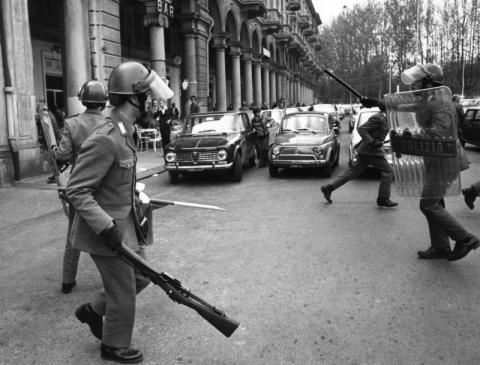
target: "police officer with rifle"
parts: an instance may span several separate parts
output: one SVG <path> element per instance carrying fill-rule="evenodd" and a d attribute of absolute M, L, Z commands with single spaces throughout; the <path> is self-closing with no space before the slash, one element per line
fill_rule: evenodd
<path fill-rule="evenodd" d="M 104 291 L 99 292 L 92 302 L 84 304 L 77 309 L 75 314 L 80 322 L 88 324 L 93 335 L 101 341 L 101 355 L 103 359 L 126 363 L 137 363 L 142 361 L 143 355 L 141 351 L 130 347 L 134 324 L 136 295 L 148 285 L 151 281 L 111 251 L 124 244 L 140 256 L 145 257 L 142 237 L 134 202 L 138 136 L 134 124 L 144 111 L 148 93 L 152 93 L 155 98 L 169 99 L 173 94 L 153 70 L 148 70 L 139 62 L 123 62 L 111 72 L 108 83 L 109 101 L 115 107 L 106 123 L 95 131 L 82 145 L 75 167 L 68 182 L 66 193 L 71 205 L 76 209 L 71 230 L 72 246 L 77 249 L 89 253 L 97 267 L 103 282 Z"/>

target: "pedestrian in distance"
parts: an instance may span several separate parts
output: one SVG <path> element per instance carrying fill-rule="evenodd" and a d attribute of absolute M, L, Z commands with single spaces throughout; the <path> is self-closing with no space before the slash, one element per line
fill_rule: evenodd
<path fill-rule="evenodd" d="M 194 95 L 192 95 L 191 98 L 191 104 L 189 110 L 190 114 L 199 113 L 200 111 L 200 107 L 197 101 L 197 97 Z"/>
<path fill-rule="evenodd" d="M 252 126 L 255 132 L 257 139 L 257 149 L 259 156 L 259 162 L 258 166 L 259 168 L 268 166 L 267 165 L 269 134 L 270 134 L 267 123 L 267 120 L 260 115 L 261 111 L 257 106 L 253 110 L 254 116 L 252 119 Z"/>
<path fill-rule="evenodd" d="M 385 110 L 385 104 L 380 102 L 380 112 L 369 118 L 365 123 L 358 127 L 358 132 L 362 139 L 357 150 L 358 154 L 357 159 L 351 166 L 330 183 L 320 187 L 325 199 L 329 204 L 332 203 L 331 196 L 332 192 L 349 181 L 358 177 L 371 165 L 381 173 L 380 182 L 376 204 L 380 207 L 385 207 L 389 208 L 397 206 L 399 204 L 390 200 L 391 190 L 391 186 L 393 179 L 393 170 L 386 159 L 383 144 L 385 138 L 388 133 L 388 125 Z"/>
<path fill-rule="evenodd" d="M 465 115 L 462 104 L 460 102 L 460 97 L 458 94 L 454 94 L 453 96 L 452 94 L 452 100 L 454 105 L 455 111 L 457 128 L 458 132 L 458 136 L 460 139 L 461 135 L 461 128 L 463 125 L 465 121 Z"/>
<path fill-rule="evenodd" d="M 241 104 L 241 105 L 239 109 L 241 111 L 250 110 L 250 109 L 247 105 L 246 101 L 242 101 Z"/>
<path fill-rule="evenodd" d="M 169 108 L 171 114 L 174 119 L 179 119 L 180 115 L 179 109 L 177 108 L 175 103 L 172 103 L 171 106 L 170 110 Z"/>
<path fill-rule="evenodd" d="M 168 144 L 170 144 L 171 134 L 171 125 L 173 117 L 170 111 L 167 107 L 165 99 L 159 99 L 159 106 L 154 116 L 159 120 L 158 126 L 160 133 L 162 141 L 162 146 L 165 156 Z"/>
<path fill-rule="evenodd" d="M 79 321 L 88 325 L 93 335 L 101 341 L 101 357 L 106 360 L 116 361 L 122 363 L 137 363 L 142 361 L 143 355 L 140 350 L 130 347 L 135 317 L 136 295 L 149 284 L 149 280 L 113 253 L 119 246 L 126 245 L 145 259 L 145 239 L 141 229 L 136 229 L 140 225 L 135 204 L 136 169 L 138 137 L 134 123 L 142 115 L 149 92 L 157 99 L 168 99 L 174 94 L 153 70 L 148 70 L 139 62 L 124 62 L 114 68 L 110 75 L 108 83 L 109 101 L 114 107 L 105 124 L 94 132 L 83 144 L 74 169 L 67 185 L 66 193 L 70 203 L 76 210 L 72 226 L 72 246 L 90 254 L 101 276 L 104 289 L 98 293 L 92 302 L 81 305 L 74 313 Z"/>
<path fill-rule="evenodd" d="M 82 145 L 87 138 L 99 127 L 105 123 L 105 118 L 102 113 L 105 107 L 108 97 L 106 87 L 100 82 L 95 80 L 91 80 L 84 83 L 78 94 L 79 99 L 86 109 L 83 113 L 75 115 L 65 120 L 61 138 L 57 148 L 53 148 L 53 153 L 56 160 L 63 162 L 69 162 L 73 170 Z M 80 254 L 80 250 L 73 248 L 71 240 L 71 232 L 73 220 L 75 213 L 74 207 L 70 205 L 69 210 L 69 217 L 67 236 L 63 261 L 63 269 L 62 292 L 65 294 L 69 294 L 76 285 L 76 278 Z"/>
<path fill-rule="evenodd" d="M 446 259 L 453 261 L 463 258 L 472 250 L 480 246 L 480 239 L 468 231 L 446 210 L 444 198 L 447 188 L 442 184 L 438 184 L 438 171 L 454 176 L 458 174 L 458 164 L 453 165 L 446 159 L 424 156 L 425 174 L 425 181 L 420 202 L 420 209 L 426 218 L 430 235 L 430 247 L 425 250 L 417 251 L 420 259 Z M 425 102 L 423 108 L 418 113 L 418 123 L 425 135 L 441 136 L 449 122 L 447 118 L 451 112 L 451 105 L 444 105 L 433 97 L 429 97 Z M 404 71 L 400 76 L 403 83 L 410 86 L 412 90 L 421 90 L 444 86 L 442 69 L 436 64 L 427 63 L 423 65 L 416 65 Z M 452 252 L 449 238 L 456 242 Z"/>

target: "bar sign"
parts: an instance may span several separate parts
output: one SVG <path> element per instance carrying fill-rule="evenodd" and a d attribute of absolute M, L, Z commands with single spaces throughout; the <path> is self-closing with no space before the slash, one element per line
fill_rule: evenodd
<path fill-rule="evenodd" d="M 174 16 L 174 7 L 172 4 L 172 0 L 157 0 L 158 10 L 159 13 L 164 15 L 170 18 L 173 18 Z"/>

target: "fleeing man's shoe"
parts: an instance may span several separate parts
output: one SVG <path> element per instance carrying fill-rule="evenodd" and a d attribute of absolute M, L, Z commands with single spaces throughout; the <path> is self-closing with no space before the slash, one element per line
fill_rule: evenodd
<path fill-rule="evenodd" d="M 429 247 L 428 249 L 422 251 L 418 251 L 417 253 L 420 259 L 448 259 L 450 256 L 451 252 L 450 248 L 441 249 L 437 249 L 433 247 Z"/>
<path fill-rule="evenodd" d="M 90 327 L 91 332 L 97 339 L 101 340 L 102 338 L 103 319 L 101 315 L 97 314 L 92 308 L 90 303 L 86 303 L 77 308 L 75 312 L 75 315 L 80 322 L 85 323 Z"/>
<path fill-rule="evenodd" d="M 461 242 L 457 241 L 453 250 L 448 258 L 449 261 L 454 261 L 459 260 L 466 256 L 471 250 L 475 250 L 476 249 L 480 246 L 480 241 L 478 237 L 472 236 L 467 241 Z"/>
<path fill-rule="evenodd" d="M 71 293 L 72 289 L 76 286 L 76 281 L 75 281 L 71 283 L 62 283 L 62 293 L 67 294 Z"/>
<path fill-rule="evenodd" d="M 389 208 L 394 207 L 398 205 L 398 203 L 396 202 L 391 201 L 389 198 L 382 197 L 378 197 L 380 198 L 377 198 L 377 205 L 380 207 L 387 207 Z"/>
<path fill-rule="evenodd" d="M 104 360 L 108 360 L 129 364 L 139 363 L 143 361 L 143 355 L 138 349 L 128 348 L 127 347 L 121 348 L 112 347 L 105 345 L 102 342 L 101 347 L 101 356 Z"/>
<path fill-rule="evenodd" d="M 464 200 L 469 209 L 474 209 L 474 202 L 477 196 L 477 193 L 474 187 L 472 185 L 472 187 L 464 189 L 462 189 L 462 193 L 464 196 Z"/>
<path fill-rule="evenodd" d="M 331 196 L 331 192 L 332 194 L 333 189 L 331 185 L 327 184 L 328 185 L 322 185 L 321 187 L 321 191 L 323 194 L 326 201 L 330 204 L 332 203 Z"/>

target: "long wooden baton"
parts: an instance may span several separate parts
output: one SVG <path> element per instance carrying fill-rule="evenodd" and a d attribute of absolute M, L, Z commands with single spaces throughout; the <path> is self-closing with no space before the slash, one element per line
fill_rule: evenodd
<path fill-rule="evenodd" d="M 355 89 L 339 77 L 337 76 L 332 72 L 326 69 L 322 70 L 342 85 L 359 98 L 363 98 L 363 96 Z"/>

